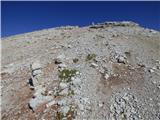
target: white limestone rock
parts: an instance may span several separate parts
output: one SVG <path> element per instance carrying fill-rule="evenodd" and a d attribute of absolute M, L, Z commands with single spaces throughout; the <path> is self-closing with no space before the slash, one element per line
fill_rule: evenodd
<path fill-rule="evenodd" d="M 41 69 L 41 65 L 39 60 L 35 60 L 31 66 L 32 71 L 33 70 L 36 70 Z"/>
<path fill-rule="evenodd" d="M 60 64 L 64 62 L 65 56 L 66 55 L 62 54 L 58 56 L 55 60 L 55 64 Z"/>
<path fill-rule="evenodd" d="M 57 101 L 53 100 L 45 105 L 47 106 L 45 107 L 50 107 L 55 104 L 57 103 L 55 102 Z"/>
<path fill-rule="evenodd" d="M 59 95 L 65 96 L 63 95 L 68 95 L 69 91 L 68 88 L 63 89 L 60 93 L 59 91 Z"/>
<path fill-rule="evenodd" d="M 38 107 L 43 104 L 52 100 L 53 98 L 51 96 L 47 96 L 39 95 L 40 96 L 36 96 L 36 97 L 31 99 L 29 102 L 29 106 L 34 112 L 37 108 Z"/>
<path fill-rule="evenodd" d="M 109 78 L 109 74 L 105 73 L 104 78 L 107 80 Z"/>
<path fill-rule="evenodd" d="M 98 64 L 95 63 L 91 63 L 91 67 L 96 68 L 98 67 Z"/>
<path fill-rule="evenodd" d="M 61 89 L 64 89 L 68 87 L 67 83 L 61 82 L 59 85 Z"/>

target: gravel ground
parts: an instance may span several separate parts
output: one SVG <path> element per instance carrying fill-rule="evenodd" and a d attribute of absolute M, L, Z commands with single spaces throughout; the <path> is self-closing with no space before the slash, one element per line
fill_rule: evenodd
<path fill-rule="evenodd" d="M 2 64 L 1 71 L 1 99 L 2 120 L 160 120 L 160 32 L 153 30 L 144 28 L 133 22 L 108 22 L 84 27 L 72 26 L 60 27 L 49 29 L 3 38 L 1 43 L 2 45 L 2 56 L 1 60 Z"/>

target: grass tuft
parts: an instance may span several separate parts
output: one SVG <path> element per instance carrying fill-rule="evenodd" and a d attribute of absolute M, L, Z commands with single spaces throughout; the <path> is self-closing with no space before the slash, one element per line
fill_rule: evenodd
<path fill-rule="evenodd" d="M 59 71 L 59 78 L 62 80 L 66 80 L 66 82 L 70 82 L 71 81 L 71 77 L 73 77 L 77 74 L 75 73 L 78 72 L 76 69 L 63 69 L 65 70 Z"/>
<path fill-rule="evenodd" d="M 74 58 L 73 61 L 75 63 L 76 63 L 80 60 L 78 58 Z"/>
<path fill-rule="evenodd" d="M 91 61 L 89 60 L 95 59 L 96 55 L 97 54 L 88 54 L 86 58 L 86 61 Z"/>

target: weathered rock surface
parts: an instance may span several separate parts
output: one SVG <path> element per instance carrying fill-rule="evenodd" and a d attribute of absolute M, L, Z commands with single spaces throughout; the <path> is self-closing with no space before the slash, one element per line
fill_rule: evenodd
<path fill-rule="evenodd" d="M 73 120 L 137 120 L 160 120 L 160 64 L 160 32 L 154 30 L 143 28 L 136 23 L 123 21 L 125 22 L 108 22 L 90 25 L 85 27 L 69 26 L 49 29 L 8 37 L 2 39 L 2 49 L 1 92 L 1 102 L 2 120 L 60 120 L 64 119 Z"/>

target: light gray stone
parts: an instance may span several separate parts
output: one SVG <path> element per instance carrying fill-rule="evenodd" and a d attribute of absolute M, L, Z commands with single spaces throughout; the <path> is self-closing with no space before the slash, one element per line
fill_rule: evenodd
<path fill-rule="evenodd" d="M 153 69 L 149 69 L 149 72 L 152 73 L 155 71 Z"/>
<path fill-rule="evenodd" d="M 96 68 L 99 66 L 95 63 L 91 63 L 91 67 Z"/>
<path fill-rule="evenodd" d="M 124 56 L 120 56 L 118 57 L 117 58 L 117 62 L 120 63 L 124 63 L 125 65 L 126 61 L 126 58 Z"/>
<path fill-rule="evenodd" d="M 57 57 L 55 60 L 55 64 L 59 64 L 63 63 L 65 59 L 65 55 L 63 54 L 62 54 L 58 56 Z"/>
<path fill-rule="evenodd" d="M 63 64 L 59 64 L 58 67 L 61 68 L 66 68 L 68 66 L 66 65 L 62 63 Z"/>
<path fill-rule="evenodd" d="M 54 100 L 46 104 L 46 107 L 50 107 L 55 104 L 56 104 L 56 101 Z"/>
<path fill-rule="evenodd" d="M 35 111 L 37 108 L 38 107 L 44 103 L 51 101 L 53 98 L 51 96 L 47 96 L 39 95 L 40 96 L 35 96 L 37 97 L 33 98 L 29 101 L 29 105 L 32 110 Z"/>
<path fill-rule="evenodd" d="M 64 89 L 68 87 L 67 83 L 61 82 L 59 85 L 61 89 Z"/>
<path fill-rule="evenodd" d="M 32 71 L 33 70 L 36 70 L 41 69 L 41 65 L 39 60 L 35 60 L 31 66 Z"/>
<path fill-rule="evenodd" d="M 67 114 L 70 109 L 70 107 L 66 105 L 67 106 L 62 106 L 60 109 L 60 110 L 65 116 Z"/>
<path fill-rule="evenodd" d="M 109 74 L 105 73 L 104 78 L 107 80 L 109 78 Z"/>
<path fill-rule="evenodd" d="M 69 91 L 68 88 L 63 89 L 60 93 L 59 91 L 59 95 L 68 95 Z"/>

